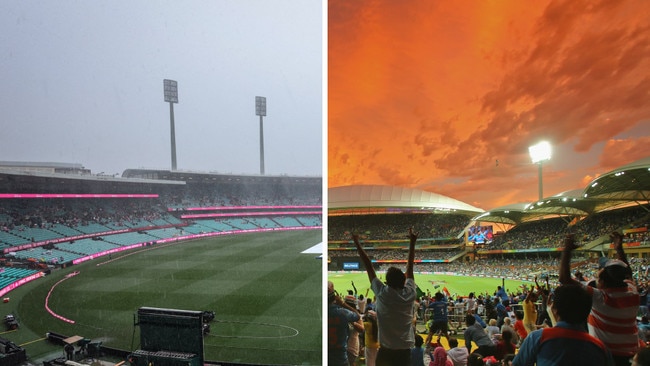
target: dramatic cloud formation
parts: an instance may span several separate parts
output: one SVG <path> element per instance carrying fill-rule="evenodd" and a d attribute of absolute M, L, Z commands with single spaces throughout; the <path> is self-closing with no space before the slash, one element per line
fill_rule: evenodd
<path fill-rule="evenodd" d="M 541 140 L 548 140 L 553 146 L 553 159 L 544 164 L 544 195 L 549 195 L 584 187 L 591 179 L 616 167 L 650 155 L 650 9 L 645 1 L 575 1 L 522 2 L 518 1 L 483 2 L 407 1 L 376 0 L 360 2 L 329 1 L 328 46 L 328 179 L 330 187 L 354 184 L 380 184 L 416 187 L 449 196 L 487 210 L 503 205 L 537 200 L 537 168 L 529 162 L 528 147 Z"/>

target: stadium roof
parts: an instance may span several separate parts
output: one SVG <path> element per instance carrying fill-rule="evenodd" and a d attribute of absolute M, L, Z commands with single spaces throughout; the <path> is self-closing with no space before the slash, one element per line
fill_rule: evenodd
<path fill-rule="evenodd" d="M 474 215 L 484 212 L 483 210 L 452 198 L 431 192 L 410 188 L 376 185 L 354 185 L 328 188 L 328 211 L 356 211 L 384 209 L 386 213 L 390 212 L 417 211 L 452 212 L 469 215 Z"/>
<path fill-rule="evenodd" d="M 643 201 L 650 200 L 650 157 L 645 158 L 620 167 L 602 175 L 590 182 L 583 192 L 584 197 L 598 198 L 602 198 L 610 200 Z"/>
<path fill-rule="evenodd" d="M 650 200 L 650 157 L 648 157 L 615 169 L 596 178 L 586 188 L 563 192 L 537 202 L 516 204 L 495 208 L 474 217 L 474 221 L 514 224 L 531 221 L 550 216 L 584 216 L 616 207 Z"/>

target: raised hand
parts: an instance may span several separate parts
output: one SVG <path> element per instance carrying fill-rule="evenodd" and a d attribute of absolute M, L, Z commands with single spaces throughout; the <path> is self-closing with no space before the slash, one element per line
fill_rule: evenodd
<path fill-rule="evenodd" d="M 577 249 L 578 247 L 575 242 L 575 235 L 573 234 L 567 234 L 564 240 L 564 249 L 570 251 Z"/>

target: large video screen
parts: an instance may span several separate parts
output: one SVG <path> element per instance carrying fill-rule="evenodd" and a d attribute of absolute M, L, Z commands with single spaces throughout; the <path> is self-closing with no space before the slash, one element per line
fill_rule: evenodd
<path fill-rule="evenodd" d="M 490 224 L 490 226 L 473 226 L 469 227 L 467 235 L 468 239 L 467 238 L 468 242 L 472 242 L 476 244 L 490 244 L 493 240 L 493 228 Z"/>

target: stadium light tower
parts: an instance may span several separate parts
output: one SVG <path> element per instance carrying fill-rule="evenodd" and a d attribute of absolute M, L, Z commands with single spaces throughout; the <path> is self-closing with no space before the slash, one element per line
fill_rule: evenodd
<path fill-rule="evenodd" d="M 171 146 L 171 159 L 172 169 L 174 172 L 177 168 L 176 153 L 175 134 L 174 115 L 173 104 L 178 102 L 178 92 L 177 81 L 166 79 L 164 79 L 164 98 L 165 102 L 169 102 L 170 108 L 170 124 Z"/>
<path fill-rule="evenodd" d="M 266 98 L 264 97 L 256 96 L 255 101 L 256 99 L 256 115 L 260 117 L 259 129 L 260 131 L 260 174 L 263 175 L 265 174 L 264 167 L 264 149 L 263 126 L 263 116 L 266 116 Z"/>
<path fill-rule="evenodd" d="M 551 156 L 551 145 L 546 141 L 542 141 L 538 143 L 529 147 L 529 153 L 531 157 L 533 164 L 538 164 L 538 190 L 539 202 L 543 199 L 542 167 L 543 162 L 550 160 Z"/>

